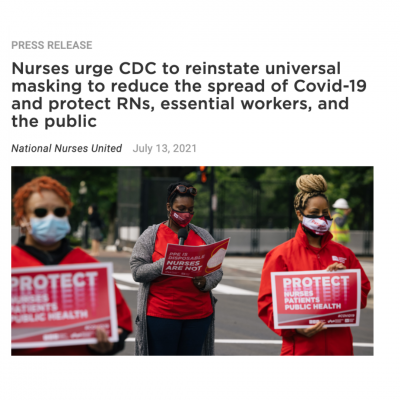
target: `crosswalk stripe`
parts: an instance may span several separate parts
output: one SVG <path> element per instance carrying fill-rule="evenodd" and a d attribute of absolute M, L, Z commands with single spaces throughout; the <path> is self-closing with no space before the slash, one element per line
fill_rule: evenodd
<path fill-rule="evenodd" d="M 240 280 L 247 281 L 255 281 L 260 282 L 261 280 L 261 278 L 244 277 L 240 276 L 228 276 L 224 275 L 223 278 L 223 280 L 228 279 L 233 280 L 237 280 L 242 281 Z"/>
<path fill-rule="evenodd" d="M 137 285 L 139 285 L 139 283 L 135 282 L 133 279 L 132 274 L 128 273 L 113 273 L 113 275 L 114 279 L 115 279 L 125 282 Z"/>
<path fill-rule="evenodd" d="M 215 342 L 218 343 L 222 343 L 241 344 L 282 344 L 282 340 L 254 340 L 236 339 L 216 339 Z"/>
<path fill-rule="evenodd" d="M 255 273 L 261 275 L 262 271 L 262 268 L 252 267 L 243 266 L 239 266 L 235 265 L 235 266 L 226 265 L 224 264 L 223 266 L 224 268 L 233 269 Z"/>
<path fill-rule="evenodd" d="M 218 286 L 212 291 L 218 294 L 239 295 L 243 295 L 258 296 L 258 293 L 256 292 L 243 289 L 227 285 L 222 284 L 218 284 Z"/>
<path fill-rule="evenodd" d="M 140 290 L 136 287 L 133 287 L 117 283 L 117 287 L 121 290 L 137 291 Z"/>
<path fill-rule="evenodd" d="M 247 290 L 223 284 L 218 284 L 218 286 L 212 291 L 216 294 L 239 295 L 259 296 L 257 292 Z M 129 273 L 113 273 L 113 276 L 116 280 L 132 284 L 139 285 L 139 283 L 135 282 L 131 274 Z M 137 289 L 129 287 L 129 289 L 126 288 L 129 286 L 117 284 L 122 286 L 121 290 L 137 290 Z M 184 279 L 189 279 L 187 278 L 181 278 Z"/>
<path fill-rule="evenodd" d="M 236 339 L 215 339 L 215 343 L 228 344 L 278 344 L 282 344 L 282 340 L 258 340 Z M 355 347 L 374 347 L 374 343 L 362 343 L 354 342 L 353 345 Z M 134 342 L 136 338 L 127 338 L 126 341 L 129 342 Z"/>

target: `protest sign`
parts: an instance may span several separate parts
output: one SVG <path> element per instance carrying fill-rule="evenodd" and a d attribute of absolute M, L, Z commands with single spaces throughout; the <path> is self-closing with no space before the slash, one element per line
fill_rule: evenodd
<path fill-rule="evenodd" d="M 196 276 L 205 276 L 221 268 L 229 243 L 229 238 L 210 245 L 198 246 L 184 246 L 173 244 L 168 244 L 162 273 L 164 275 L 178 276 L 183 277 L 192 278 Z"/>
<path fill-rule="evenodd" d="M 118 341 L 117 322 L 114 285 L 112 276 L 113 268 L 112 263 L 94 263 L 90 264 L 75 264 L 71 265 L 15 268 L 12 269 L 12 310 L 11 314 L 12 332 L 12 348 L 27 348 L 91 344 L 98 343 L 95 334 L 97 326 L 105 329 L 111 342 Z"/>
<path fill-rule="evenodd" d="M 307 328 L 320 321 L 325 322 L 327 327 L 332 326 L 336 327 L 353 326 L 359 326 L 361 293 L 361 279 L 360 270 L 346 270 L 334 272 L 319 271 L 285 272 L 271 272 L 274 315 L 274 329 Z"/>

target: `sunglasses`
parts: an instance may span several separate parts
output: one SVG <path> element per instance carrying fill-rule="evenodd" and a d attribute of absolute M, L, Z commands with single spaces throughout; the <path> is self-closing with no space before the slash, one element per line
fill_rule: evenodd
<path fill-rule="evenodd" d="M 54 215 L 57 217 L 64 217 L 67 213 L 67 209 L 64 207 L 59 207 L 52 210 Z M 45 208 L 36 208 L 34 211 L 35 216 L 39 218 L 42 218 L 46 216 L 49 212 L 50 211 Z"/>
<path fill-rule="evenodd" d="M 328 220 L 333 220 L 333 219 L 329 213 L 329 215 L 325 215 L 323 214 L 318 216 L 314 215 L 305 215 L 300 209 L 300 213 L 305 217 L 312 219 L 318 219 L 324 217 Z"/>
<path fill-rule="evenodd" d="M 179 192 L 180 194 L 184 194 L 187 192 L 189 192 L 192 196 L 196 196 L 197 194 L 197 189 L 193 187 L 187 187 L 183 185 L 178 185 L 171 193 L 168 198 L 168 203 L 170 198 L 175 191 Z"/>

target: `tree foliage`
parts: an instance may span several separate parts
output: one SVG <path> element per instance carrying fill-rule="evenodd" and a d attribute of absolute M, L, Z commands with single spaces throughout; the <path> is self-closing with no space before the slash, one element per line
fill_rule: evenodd
<path fill-rule="evenodd" d="M 215 167 L 215 192 L 218 197 L 218 209 L 215 215 L 214 226 L 219 227 L 258 228 L 286 228 L 297 224 L 292 202 L 297 191 L 295 184 L 297 178 L 303 174 L 322 174 L 328 182 L 328 194 L 331 204 L 338 198 L 345 198 L 353 210 L 349 221 L 352 229 L 373 229 L 373 167 Z M 82 218 L 87 219 L 87 208 L 90 203 L 97 203 L 100 213 L 106 224 L 112 221 L 117 215 L 118 167 L 14 167 L 12 171 L 13 195 L 19 186 L 38 176 L 47 175 L 57 179 L 66 186 L 70 192 L 75 205 L 70 218 L 74 230 Z M 185 179 L 195 184 L 199 191 L 196 201 L 196 213 L 193 222 L 202 226 L 208 226 L 210 195 L 209 182 L 203 184 L 198 181 L 197 167 L 142 167 L 142 175 L 144 179 L 167 177 Z M 79 196 L 80 181 L 85 181 L 88 189 L 87 195 Z M 208 175 L 212 167 L 208 167 Z"/>

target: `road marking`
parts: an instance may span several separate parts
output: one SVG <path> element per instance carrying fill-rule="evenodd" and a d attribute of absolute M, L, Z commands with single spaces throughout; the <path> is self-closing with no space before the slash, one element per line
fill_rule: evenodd
<path fill-rule="evenodd" d="M 282 340 L 255 340 L 235 339 L 217 339 L 216 338 L 215 343 L 223 343 L 242 344 L 282 344 Z"/>
<path fill-rule="evenodd" d="M 258 296 L 257 292 L 247 290 L 231 286 L 222 284 L 218 284 L 218 286 L 212 291 L 218 294 L 239 295 L 243 295 Z M 113 276 L 116 280 L 132 284 L 139 285 L 139 283 L 135 282 L 131 274 L 129 273 L 113 273 Z M 129 287 L 125 285 L 117 284 L 123 286 L 121 290 L 137 290 L 137 289 Z M 182 279 L 188 279 L 187 277 Z"/>
<path fill-rule="evenodd" d="M 244 266 L 235 265 L 227 265 L 223 264 L 223 268 L 236 269 L 236 270 L 245 271 L 261 275 L 262 271 L 262 266 L 261 268 Z"/>
<path fill-rule="evenodd" d="M 137 291 L 140 290 L 136 287 L 133 287 L 117 283 L 117 287 L 121 290 Z"/>
<path fill-rule="evenodd" d="M 215 343 L 236 344 L 276 344 L 281 345 L 283 341 L 279 340 L 255 340 L 235 339 L 215 339 Z M 353 343 L 354 348 L 355 347 L 374 347 L 374 343 Z M 134 342 L 136 338 L 127 338 L 126 341 L 130 342 Z"/>
<path fill-rule="evenodd" d="M 132 284 L 139 285 L 139 283 L 135 282 L 133 279 L 132 275 L 129 273 L 113 273 L 113 277 L 118 280 Z"/>
<path fill-rule="evenodd" d="M 243 295 L 258 296 L 257 292 L 247 290 L 235 287 L 222 284 L 218 284 L 217 287 L 212 291 L 216 294 L 240 295 Z"/>
<path fill-rule="evenodd" d="M 226 279 L 239 280 L 256 281 L 260 282 L 261 280 L 261 278 L 244 277 L 236 276 L 226 276 L 224 274 L 222 280 Z"/>

